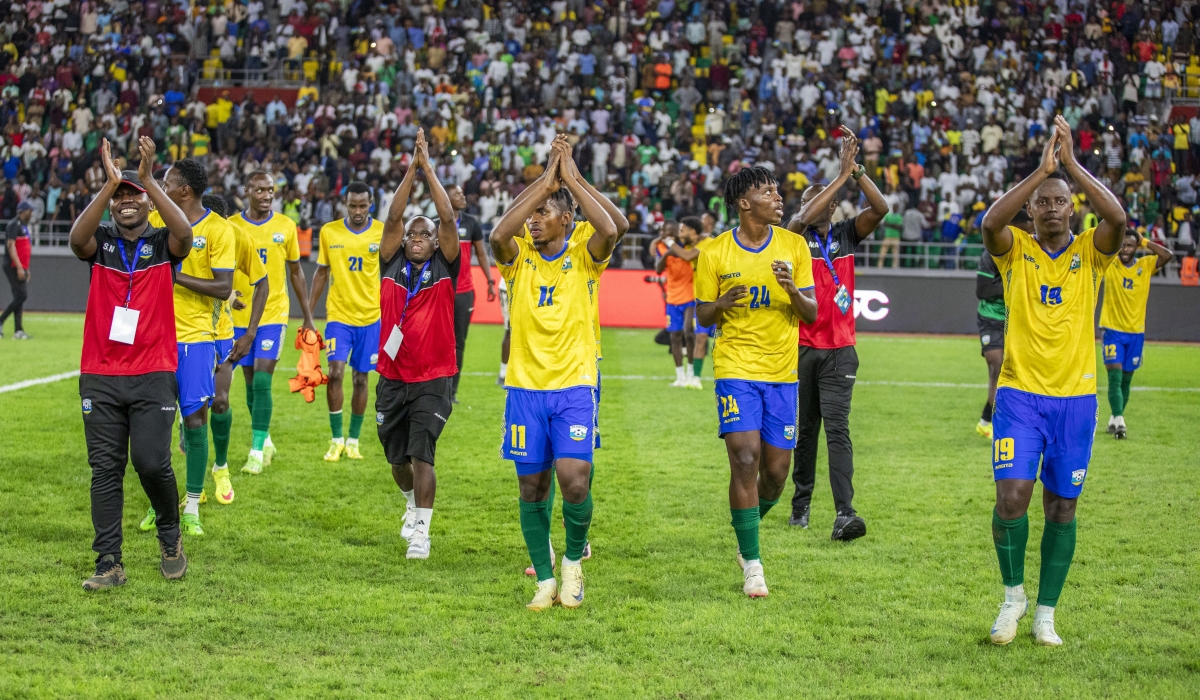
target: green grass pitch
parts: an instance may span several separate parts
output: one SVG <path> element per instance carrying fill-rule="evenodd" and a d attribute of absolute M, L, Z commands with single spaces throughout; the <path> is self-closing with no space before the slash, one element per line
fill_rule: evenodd
<path fill-rule="evenodd" d="M 648 331 L 606 329 L 601 427 L 605 448 L 597 453 L 593 559 L 585 564 L 587 600 L 579 611 L 526 612 L 530 596 L 512 465 L 498 459 L 504 393 L 494 382 L 500 336 L 497 327 L 472 328 L 461 397 L 440 443 L 431 559 L 409 562 L 399 532 L 403 504 L 368 420 L 362 462 L 322 462 L 329 435 L 323 390 L 311 406 L 286 390 L 296 355 L 289 342 L 275 382 L 274 438 L 280 453 L 260 477 L 235 474 L 236 503 L 201 507 L 207 536 L 185 541 L 191 569 L 183 582 L 166 582 L 158 575 L 156 539 L 135 527 L 148 506 L 131 467 L 126 473 L 125 556 L 129 585 L 96 595 L 79 588 L 92 566 L 87 462 L 74 378 L 0 394 L 0 697 L 591 697 L 645 698 L 814 697 L 1197 697 L 1200 693 L 1200 530 L 1198 441 L 1200 347 L 1151 344 L 1134 382 L 1135 390 L 1127 414 L 1130 439 L 1119 443 L 1100 432 L 1079 511 L 1079 546 L 1057 613 L 1061 649 L 1034 647 L 1027 617 L 1014 644 L 996 649 L 987 639 L 1002 593 L 990 532 L 993 493 L 989 443 L 973 433 L 985 392 L 986 371 L 975 338 L 862 337 L 852 420 L 856 452 L 856 506 L 868 522 L 868 537 L 848 545 L 829 541 L 833 504 L 821 466 L 810 531 L 788 528 L 786 500 L 769 515 L 761 535 L 770 598 L 744 598 L 727 501 L 727 461 L 716 430 L 709 364 L 703 392 L 668 388 L 672 362 Z M 0 341 L 0 386 L 79 368 L 81 316 L 30 314 L 31 342 Z M 251 437 L 242 382 L 234 379 L 233 472 L 240 467 Z M 1036 594 L 1042 514 L 1035 492 L 1026 585 Z M 563 532 L 556 513 L 552 535 L 561 554 Z M 175 466 L 182 494 L 185 460 L 176 453 Z M 1100 430 L 1109 414 L 1101 388 Z"/>

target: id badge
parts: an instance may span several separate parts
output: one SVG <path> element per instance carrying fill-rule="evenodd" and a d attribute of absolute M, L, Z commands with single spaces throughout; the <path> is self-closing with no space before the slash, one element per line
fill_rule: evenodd
<path fill-rule="evenodd" d="M 844 284 L 839 284 L 837 291 L 834 298 L 834 302 L 844 316 L 850 310 L 852 303 L 852 299 Z"/>
<path fill-rule="evenodd" d="M 403 333 L 398 326 L 394 325 L 383 347 L 384 352 L 394 361 L 401 345 L 403 338 Z"/>
<path fill-rule="evenodd" d="M 108 340 L 130 345 L 134 344 L 137 325 L 140 314 L 138 310 L 119 306 L 115 307 Z"/>

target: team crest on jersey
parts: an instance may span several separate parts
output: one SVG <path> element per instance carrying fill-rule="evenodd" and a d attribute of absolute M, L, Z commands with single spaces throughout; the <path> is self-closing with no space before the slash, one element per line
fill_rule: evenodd
<path fill-rule="evenodd" d="M 784 429 L 784 435 L 785 439 L 789 440 L 793 440 L 795 437 L 795 425 L 787 425 Z"/>
<path fill-rule="evenodd" d="M 276 233 L 272 235 L 272 241 L 277 244 L 283 244 L 285 239 L 284 235 L 280 233 Z"/>
<path fill-rule="evenodd" d="M 377 414 L 376 418 L 377 424 L 382 425 L 384 422 L 384 413 L 382 412 L 377 412 Z"/>
<path fill-rule="evenodd" d="M 93 406 L 91 400 L 86 398 L 82 400 L 82 410 L 84 415 L 89 415 L 92 411 Z"/>
<path fill-rule="evenodd" d="M 368 247 L 369 252 L 373 254 L 378 253 L 380 245 L 374 243 L 370 243 Z"/>
<path fill-rule="evenodd" d="M 840 248 L 840 243 L 835 239 L 830 242 L 829 250 L 830 254 L 836 253 Z"/>
<path fill-rule="evenodd" d="M 423 284 L 428 283 L 431 278 L 431 270 L 425 270 L 421 278 L 421 283 Z"/>
<path fill-rule="evenodd" d="M 566 255 L 561 270 L 565 272 L 566 271 L 571 270 L 573 266 L 572 263 L 571 257 L 568 255 Z"/>
<path fill-rule="evenodd" d="M 581 441 L 586 438 L 588 431 L 587 427 L 583 425 L 571 425 L 569 431 L 570 437 L 576 441 Z"/>
<path fill-rule="evenodd" d="M 194 236 L 193 241 L 193 249 L 201 250 L 205 248 L 207 243 L 206 237 L 202 236 Z"/>
<path fill-rule="evenodd" d="M 274 340 L 270 339 L 264 339 L 261 343 L 261 349 L 264 351 L 269 351 L 273 348 L 274 344 Z"/>
<path fill-rule="evenodd" d="M 1069 269 L 1070 272 L 1074 272 L 1078 271 L 1081 267 L 1081 259 L 1079 253 L 1073 253 Z"/>
<path fill-rule="evenodd" d="M 139 257 L 149 257 L 153 254 L 153 249 L 151 245 L 147 243 L 142 245 L 139 251 Z"/>
<path fill-rule="evenodd" d="M 1141 276 L 1142 275 L 1144 270 L 1140 267 L 1136 270 L 1136 275 L 1139 276 Z"/>
<path fill-rule="evenodd" d="M 1086 473 L 1086 469 L 1073 470 L 1071 476 L 1071 484 L 1074 486 L 1079 486 L 1083 483 Z"/>

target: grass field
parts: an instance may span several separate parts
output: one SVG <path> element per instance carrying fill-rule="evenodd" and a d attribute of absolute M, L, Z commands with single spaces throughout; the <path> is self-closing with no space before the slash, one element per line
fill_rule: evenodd
<path fill-rule="evenodd" d="M 131 467 L 126 477 L 125 550 L 128 586 L 90 595 L 78 585 L 92 570 L 87 464 L 75 379 L 0 394 L 0 697 L 673 697 L 1197 697 L 1200 693 L 1200 474 L 1196 422 L 1200 409 L 1200 346 L 1148 345 L 1135 390 L 1129 407 L 1130 440 L 1118 443 L 1101 432 L 1079 509 L 1079 546 L 1056 616 L 1062 649 L 1034 647 L 1026 618 L 1013 645 L 993 648 L 987 635 L 1002 594 L 990 531 L 993 491 L 987 442 L 973 433 L 985 392 L 986 371 L 975 338 L 862 337 L 852 422 L 856 451 L 856 506 L 869 525 L 868 537 L 847 545 L 828 539 L 834 513 L 826 479 L 819 477 L 811 530 L 788 528 L 786 500 L 765 521 L 761 538 L 771 597 L 752 601 L 743 597 L 726 495 L 728 472 L 707 379 L 705 392 L 667 388 L 671 360 L 647 331 L 606 329 L 601 425 L 605 448 L 597 453 L 592 560 L 585 564 L 588 597 L 582 610 L 529 614 L 523 604 L 531 597 L 512 466 L 498 459 L 503 393 L 495 384 L 499 329 L 477 325 L 471 332 L 461 398 L 438 447 L 439 486 L 429 561 L 407 562 L 399 530 L 403 505 L 368 420 L 362 462 L 323 463 L 329 428 L 322 391 L 312 406 L 286 391 L 287 368 L 276 379 L 272 434 L 281 452 L 260 477 L 235 476 L 236 503 L 202 507 L 206 536 L 185 542 L 192 566 L 183 582 L 165 582 L 157 572 L 157 541 L 135 527 L 148 506 Z M 79 368 L 80 316 L 30 314 L 31 342 L 0 341 L 0 386 Z M 240 467 L 251 434 L 240 379 L 231 402 L 236 410 L 230 462 Z M 1032 507 L 1027 588 L 1036 592 L 1042 512 Z M 185 460 L 178 453 L 174 464 L 182 492 Z M 552 535 L 561 553 L 563 532 L 556 515 Z M 1101 427 L 1109 415 L 1101 390 Z M 296 361 L 289 346 L 280 368 Z"/>

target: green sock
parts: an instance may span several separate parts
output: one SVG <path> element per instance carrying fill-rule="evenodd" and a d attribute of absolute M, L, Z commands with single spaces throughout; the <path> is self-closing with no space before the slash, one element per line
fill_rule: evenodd
<path fill-rule="evenodd" d="M 760 519 L 759 508 L 731 509 L 732 523 L 737 539 L 740 553 L 745 561 L 756 560 L 760 558 L 759 541 L 759 523 Z"/>
<path fill-rule="evenodd" d="M 186 490 L 188 494 L 200 494 L 203 489 L 208 458 L 208 428 L 206 424 L 198 428 L 183 428 L 187 448 L 186 461 Z"/>
<path fill-rule="evenodd" d="M 566 534 L 566 546 L 565 557 L 575 562 L 582 558 L 593 513 L 593 503 L 590 491 L 583 502 L 578 504 L 569 503 L 564 497 L 563 512 Z"/>
<path fill-rule="evenodd" d="M 1120 369 L 1111 369 L 1107 371 L 1108 379 L 1108 386 L 1107 393 L 1112 416 L 1119 416 L 1123 415 L 1124 399 L 1122 388 L 1122 373 Z"/>
<path fill-rule="evenodd" d="M 1123 398 L 1122 405 L 1122 413 L 1128 405 L 1130 397 L 1131 385 L 1133 374 L 1132 372 L 1123 372 L 1121 382 L 1121 390 Z"/>
<path fill-rule="evenodd" d="M 249 410 L 250 415 L 253 416 L 254 406 L 254 401 L 253 386 L 251 382 L 247 382 L 245 386 L 246 390 L 246 397 L 245 395 L 246 404 Z"/>
<path fill-rule="evenodd" d="M 1028 517 L 1026 513 L 1016 520 L 1003 520 L 993 510 L 992 533 L 1004 586 L 1016 586 L 1024 584 L 1024 573 L 1025 555 L 1029 532 Z"/>
<path fill-rule="evenodd" d="M 767 500 L 760 497 L 759 500 L 759 512 L 760 520 L 765 517 L 768 512 L 779 502 L 779 498 L 772 500 Z"/>
<path fill-rule="evenodd" d="M 210 422 L 212 433 L 212 441 L 214 449 L 214 465 L 227 465 L 227 456 L 233 416 L 231 409 L 223 413 L 211 413 Z"/>
<path fill-rule="evenodd" d="M 698 358 L 693 360 L 693 364 L 694 376 L 699 377 L 701 376 L 702 370 L 704 363 L 704 358 Z"/>
<path fill-rule="evenodd" d="M 337 439 L 343 437 L 343 414 L 341 410 L 329 413 L 329 419 L 333 438 Z"/>
<path fill-rule="evenodd" d="M 352 412 L 350 421 L 349 434 L 349 438 L 357 440 L 360 436 L 364 418 L 364 414 L 356 414 Z"/>
<path fill-rule="evenodd" d="M 1055 607 L 1060 596 L 1072 561 L 1076 543 L 1076 519 L 1068 523 L 1058 523 L 1046 520 L 1041 543 L 1041 566 L 1037 604 L 1051 607 Z"/>
<path fill-rule="evenodd" d="M 267 372 L 255 372 L 253 382 L 254 406 L 252 414 L 252 428 L 254 432 L 262 431 L 264 440 L 269 430 L 273 406 L 273 401 L 271 392 L 273 375 Z M 254 448 L 261 449 L 261 443 Z"/>
<path fill-rule="evenodd" d="M 537 581 L 544 581 L 553 577 L 553 566 L 550 555 L 549 544 L 549 519 L 550 499 L 540 502 L 531 502 L 519 501 L 520 511 L 520 523 L 531 561 L 535 569 Z"/>

